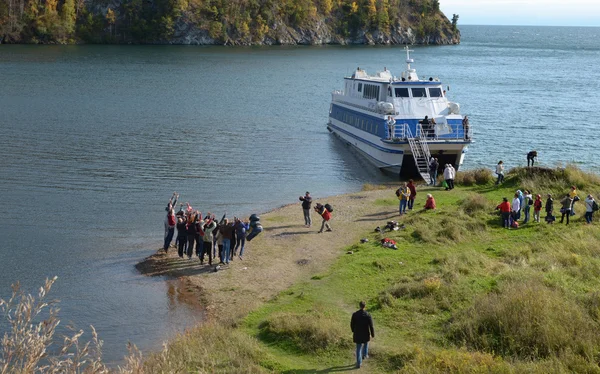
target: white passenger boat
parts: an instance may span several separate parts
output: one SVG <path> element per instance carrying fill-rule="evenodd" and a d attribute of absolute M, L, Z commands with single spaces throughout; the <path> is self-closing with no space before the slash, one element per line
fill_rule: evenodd
<path fill-rule="evenodd" d="M 441 172 L 445 164 L 452 164 L 457 170 L 462 164 L 467 147 L 472 141 L 472 131 L 467 118 L 461 115 L 459 104 L 448 100 L 441 82 L 437 78 L 419 79 L 415 69 L 410 67 L 413 62 L 410 56 L 411 50 L 406 46 L 407 67 L 400 77 L 396 77 L 386 68 L 375 75 L 370 75 L 358 67 L 351 77 L 346 77 L 344 89 L 333 92 L 327 128 L 357 150 L 380 169 L 408 177 L 419 175 L 430 184 L 428 169 L 431 157 L 437 158 Z"/>

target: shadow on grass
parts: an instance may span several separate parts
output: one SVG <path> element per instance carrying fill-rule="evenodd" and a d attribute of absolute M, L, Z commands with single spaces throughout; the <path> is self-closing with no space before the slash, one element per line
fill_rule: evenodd
<path fill-rule="evenodd" d="M 293 369 L 281 372 L 287 374 L 314 374 L 342 372 L 357 370 L 354 363 L 349 365 L 339 366 L 332 367 L 320 370 L 314 369 L 307 369 L 297 370 Z"/>

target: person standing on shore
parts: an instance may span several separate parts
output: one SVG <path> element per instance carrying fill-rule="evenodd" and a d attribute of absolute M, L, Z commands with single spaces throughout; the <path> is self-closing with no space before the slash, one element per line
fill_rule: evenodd
<path fill-rule="evenodd" d="M 191 260 L 194 249 L 194 245 L 196 240 L 197 228 L 195 220 L 196 216 L 196 215 L 192 213 L 188 216 L 187 225 L 187 238 L 188 242 L 187 249 L 186 253 L 188 257 L 189 260 L 190 258 Z"/>
<path fill-rule="evenodd" d="M 513 221 L 517 221 L 519 218 L 520 211 L 521 207 L 521 205 L 519 197 L 519 193 L 515 193 L 512 203 L 511 208 L 511 216 Z"/>
<path fill-rule="evenodd" d="M 321 229 L 317 232 L 321 234 L 326 227 L 326 231 L 332 231 L 332 230 L 328 222 L 331 218 L 331 213 L 326 207 L 319 203 L 317 203 L 315 207 L 315 211 L 322 216 L 323 220 L 322 222 Z"/>
<path fill-rule="evenodd" d="M 302 203 L 303 215 L 304 213 L 305 226 L 309 229 L 312 223 L 311 216 L 311 212 L 312 197 L 310 196 L 310 192 L 306 191 L 305 196 L 300 196 L 299 199 Z"/>
<path fill-rule="evenodd" d="M 165 226 L 165 233 L 164 244 L 163 248 L 166 254 L 168 251 L 168 249 L 172 241 L 174 234 L 177 221 L 174 210 L 171 204 L 169 202 L 167 213 L 164 224 Z"/>
<path fill-rule="evenodd" d="M 243 222 L 241 219 L 237 219 L 234 226 L 237 238 L 237 242 L 234 251 L 234 255 L 239 254 L 239 259 L 241 260 L 243 259 L 243 255 L 246 239 L 246 232 L 249 228 L 248 223 Z M 237 251 L 239 247 L 239 252 Z"/>
<path fill-rule="evenodd" d="M 201 266 L 204 262 L 204 257 L 207 252 L 208 255 L 209 265 L 212 265 L 213 253 L 213 231 L 217 228 L 217 224 L 211 216 L 207 215 L 204 220 L 203 229 L 204 233 L 203 240 L 202 252 L 200 254 L 200 260 Z"/>
<path fill-rule="evenodd" d="M 539 223 L 540 221 L 540 213 L 542 208 L 542 204 L 541 195 L 539 194 L 537 194 L 533 206 L 534 204 L 534 221 Z"/>
<path fill-rule="evenodd" d="M 371 315 L 365 310 L 367 304 L 363 301 L 359 301 L 359 305 L 360 309 L 352 314 L 350 326 L 353 334 L 353 340 L 356 345 L 356 367 L 360 368 L 364 359 L 368 358 L 368 347 L 370 339 L 375 337 L 373 322 Z"/>
<path fill-rule="evenodd" d="M 510 222 L 511 206 L 506 197 L 504 197 L 502 203 L 497 206 L 495 209 L 500 210 L 502 223 L 503 228 L 510 228 Z"/>
<path fill-rule="evenodd" d="M 573 202 L 573 198 L 568 194 L 560 201 L 561 205 L 561 219 L 560 223 L 564 223 L 563 222 L 566 215 L 566 225 L 570 224 L 569 223 L 569 218 L 571 214 L 571 211 Z"/>
<path fill-rule="evenodd" d="M 575 185 L 572 185 L 569 194 L 570 198 L 571 196 L 572 202 L 570 214 L 571 216 L 575 215 L 574 206 L 575 203 L 581 199 L 577 196 L 577 189 Z"/>
<path fill-rule="evenodd" d="M 445 190 L 450 190 L 451 182 L 451 178 L 452 176 L 449 164 L 446 164 L 443 172 L 443 176 L 446 183 L 446 187 Z"/>
<path fill-rule="evenodd" d="M 228 220 L 226 217 L 223 222 L 219 227 L 220 236 L 222 237 L 222 246 L 223 244 L 221 262 L 227 264 L 228 264 L 232 258 L 231 253 L 231 241 L 234 229 L 232 225 L 230 225 Z"/>
<path fill-rule="evenodd" d="M 524 224 L 529 222 L 531 205 L 533 205 L 533 198 L 530 191 L 529 190 L 525 190 L 523 202 L 523 208 L 525 217 L 523 222 Z"/>
<path fill-rule="evenodd" d="M 180 258 L 183 258 L 184 253 L 187 242 L 187 232 L 186 223 L 184 219 L 183 215 L 179 215 L 177 221 L 177 234 L 178 254 Z"/>
<path fill-rule="evenodd" d="M 411 179 L 409 179 L 409 181 L 407 185 L 410 191 L 410 196 L 408 202 L 408 209 L 411 210 L 413 209 L 415 199 L 417 194 L 416 187 L 413 180 Z"/>
<path fill-rule="evenodd" d="M 548 194 L 545 206 L 545 210 L 547 215 L 545 219 L 548 224 L 549 224 L 553 223 L 555 219 L 553 215 L 553 199 L 551 194 Z"/>
<path fill-rule="evenodd" d="M 596 211 L 597 209 L 597 204 L 591 194 L 589 194 L 585 200 L 586 211 L 585 216 L 587 224 L 591 224 L 593 220 L 594 206 L 595 203 L 596 205 Z"/>
<path fill-rule="evenodd" d="M 429 165 L 429 173 L 431 180 L 430 186 L 435 186 L 436 184 L 437 176 L 439 165 L 437 158 L 434 158 L 432 156 Z"/>
<path fill-rule="evenodd" d="M 396 192 L 396 196 L 398 197 L 399 201 L 399 214 L 402 215 L 406 213 L 407 204 L 410 197 L 410 190 L 407 185 L 407 183 L 404 183 Z"/>
<path fill-rule="evenodd" d="M 497 177 L 496 185 L 498 185 L 504 181 L 504 166 L 503 161 L 499 161 L 496 167 L 496 171 Z"/>
<path fill-rule="evenodd" d="M 450 179 L 450 183 L 449 188 L 450 190 L 454 189 L 454 182 L 456 175 L 456 170 L 452 164 L 449 164 L 451 178 Z"/>

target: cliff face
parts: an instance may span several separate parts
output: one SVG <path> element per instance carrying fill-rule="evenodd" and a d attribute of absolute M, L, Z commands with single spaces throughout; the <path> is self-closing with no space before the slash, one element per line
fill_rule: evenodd
<path fill-rule="evenodd" d="M 384 44 L 456 44 L 460 42 L 460 33 L 456 27 L 456 15 L 451 23 L 439 9 L 439 0 L 210 0 L 0 0 L 0 41 L 17 43 L 100 43 L 183 44 L 210 45 L 257 45 Z"/>

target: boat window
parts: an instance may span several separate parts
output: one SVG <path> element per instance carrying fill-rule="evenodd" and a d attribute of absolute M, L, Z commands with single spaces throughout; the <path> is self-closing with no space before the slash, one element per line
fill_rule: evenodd
<path fill-rule="evenodd" d="M 413 98 L 427 97 L 426 90 L 425 88 L 412 88 L 412 94 Z"/>
<path fill-rule="evenodd" d="M 397 88 L 399 87 L 395 88 L 395 97 L 402 97 L 407 98 L 409 97 L 409 93 L 408 88 Z"/>
<path fill-rule="evenodd" d="M 362 92 L 362 83 L 359 83 L 358 86 L 358 92 Z"/>
<path fill-rule="evenodd" d="M 429 88 L 429 96 L 432 97 L 442 97 L 442 92 L 441 88 Z"/>
<path fill-rule="evenodd" d="M 375 85 L 365 84 L 364 87 L 363 97 L 367 99 L 375 99 L 379 100 L 380 87 L 379 85 Z"/>

